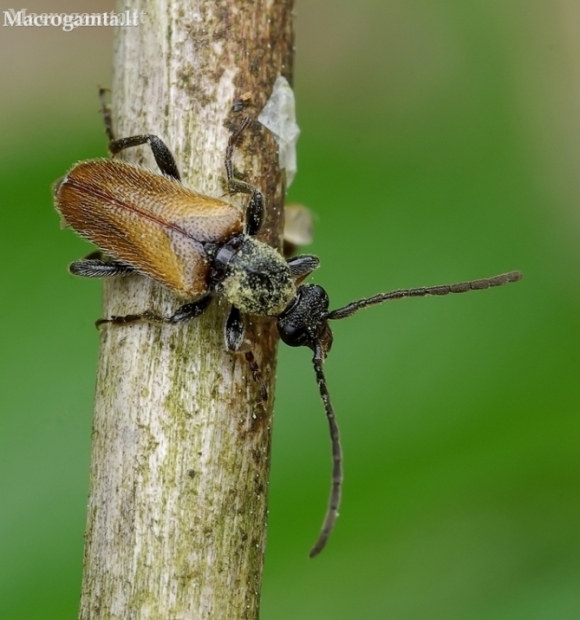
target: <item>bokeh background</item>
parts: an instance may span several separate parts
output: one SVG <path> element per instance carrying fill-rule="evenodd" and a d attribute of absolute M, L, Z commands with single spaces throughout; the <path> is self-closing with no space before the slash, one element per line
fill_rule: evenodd
<path fill-rule="evenodd" d="M 289 197 L 309 205 L 317 215 L 314 251 L 323 259 L 315 280 L 325 285 L 335 306 L 380 291 L 481 277 L 517 268 L 526 273 L 523 282 L 487 292 L 443 298 L 409 300 L 371 309 L 335 326 L 335 344 L 326 373 L 342 430 L 346 475 L 341 519 L 326 551 L 313 562 L 306 558 L 326 508 L 330 469 L 329 438 L 307 351 L 281 349 L 276 407 L 267 558 L 262 619 L 572 620 L 580 617 L 579 269 L 580 189 L 580 4 L 567 0 L 298 0 L 296 91 L 300 126 L 299 172 Z M 100 284 L 69 278 L 65 266 L 86 251 L 86 244 L 61 229 L 52 205 L 49 185 L 76 160 L 106 155 L 96 96 L 96 85 L 110 83 L 111 29 L 0 28 L 0 187 L 1 275 L 0 396 L 0 619 L 50 620 L 76 617 L 80 589 L 94 376 L 99 338 L 92 324 L 100 311 Z M 28 11 L 110 11 L 113 1 L 27 0 Z M 1 10 L 25 7 L 1 0 Z"/>

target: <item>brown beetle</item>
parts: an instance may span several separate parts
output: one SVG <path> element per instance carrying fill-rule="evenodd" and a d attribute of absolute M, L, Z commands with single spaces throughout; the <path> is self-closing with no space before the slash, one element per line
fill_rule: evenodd
<path fill-rule="evenodd" d="M 249 120 L 244 121 L 228 142 L 225 163 L 229 191 L 250 194 L 245 219 L 236 207 L 224 201 L 203 195 L 181 184 L 179 171 L 171 152 L 158 137 L 150 134 L 114 139 L 110 114 L 100 91 L 111 156 L 133 146 L 149 144 L 162 175 L 132 164 L 110 160 L 91 160 L 78 163 L 55 185 L 55 206 L 67 225 L 102 249 L 110 258 L 90 257 L 71 263 L 70 270 L 73 274 L 86 277 L 120 276 L 136 272 L 154 279 L 186 301 L 170 317 L 162 317 L 147 310 L 138 314 L 101 319 L 98 323 L 124 324 L 141 320 L 177 324 L 192 320 L 204 312 L 214 295 L 222 295 L 232 306 L 224 328 L 226 348 L 233 352 L 240 351 L 244 335 L 244 314 L 276 317 L 280 337 L 289 347 L 307 346 L 314 352 L 313 365 L 331 433 L 333 466 L 330 502 L 320 535 L 310 553 L 311 558 L 324 549 L 337 517 L 342 485 L 342 456 L 338 429 L 323 370 L 323 363 L 332 345 L 332 333 L 327 321 L 345 318 L 366 307 L 395 299 L 481 290 L 520 280 L 521 274 L 516 271 L 484 279 L 449 285 L 392 291 L 357 301 L 330 312 L 328 296 L 322 286 L 299 283 L 319 266 L 319 259 L 310 253 L 286 259 L 272 247 L 255 239 L 263 221 L 264 203 L 260 190 L 234 178 L 231 160 L 232 150 Z M 250 352 L 247 356 L 255 379 L 260 374 Z"/>
<path fill-rule="evenodd" d="M 114 160 L 91 160 L 78 163 L 55 185 L 55 203 L 66 224 L 98 246 L 115 259 L 88 258 L 71 263 L 72 274 L 88 277 L 102 277 L 136 272 L 153 278 L 183 299 L 192 300 L 178 309 L 171 318 L 156 317 L 149 312 L 129 317 L 114 317 L 109 321 L 117 323 L 141 319 L 178 323 L 199 316 L 209 302 L 211 293 L 223 294 L 236 311 L 261 316 L 279 316 L 296 295 L 296 280 L 305 277 L 319 265 L 318 258 L 310 254 L 286 259 L 272 247 L 253 238 L 260 229 L 264 210 L 262 192 L 234 178 L 231 163 L 232 147 L 247 124 L 246 120 L 230 138 L 226 159 L 228 185 L 231 192 L 243 192 L 251 194 L 244 223 L 241 211 L 228 202 L 203 195 L 183 185 L 174 158 L 164 143 L 154 135 L 142 135 L 116 140 L 108 123 L 109 151 L 113 155 L 127 148 L 148 143 L 163 176 L 136 165 Z M 238 350 L 242 334 L 225 333 L 229 350 Z"/>

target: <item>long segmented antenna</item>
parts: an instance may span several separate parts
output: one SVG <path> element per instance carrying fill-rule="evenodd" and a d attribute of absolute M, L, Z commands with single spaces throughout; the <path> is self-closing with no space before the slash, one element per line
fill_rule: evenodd
<path fill-rule="evenodd" d="M 444 285 L 397 290 L 386 293 L 381 293 L 367 299 L 362 299 L 351 303 L 341 308 L 332 311 L 327 314 L 327 319 L 340 319 L 345 318 L 364 308 L 391 300 L 399 299 L 409 297 L 420 297 L 430 295 L 436 295 L 440 296 L 455 293 L 463 293 L 475 290 L 483 290 L 518 281 L 522 278 L 522 273 L 518 271 L 513 271 L 492 277 L 448 285 Z"/>
<path fill-rule="evenodd" d="M 332 457 L 333 461 L 331 494 L 327 511 L 319 537 L 310 552 L 309 557 L 312 558 L 319 554 L 324 548 L 332 531 L 336 521 L 341 498 L 341 489 L 343 477 L 342 466 L 342 453 L 339 430 L 330 398 L 323 369 L 323 363 L 325 352 L 321 342 L 316 342 L 313 364 L 320 395 L 323 402 L 329 425 L 332 444 Z"/>
<path fill-rule="evenodd" d="M 295 299 L 282 314 L 278 316 L 277 325 L 281 339 L 288 345 L 296 347 L 307 346 L 314 351 L 313 364 L 320 395 L 324 406 L 330 430 L 333 462 L 331 490 L 329 504 L 319 537 L 310 553 L 310 558 L 318 555 L 324 548 L 336 522 L 340 502 L 343 477 L 342 466 L 342 454 L 339 432 L 329 394 L 323 369 L 323 364 L 332 344 L 332 333 L 327 321 L 331 319 L 340 319 L 348 317 L 364 308 L 391 300 L 409 297 L 420 297 L 430 295 L 444 296 L 453 293 L 463 293 L 475 290 L 483 290 L 518 281 L 523 277 L 518 270 L 492 277 L 446 285 L 397 290 L 386 293 L 381 293 L 369 298 L 355 301 L 343 307 L 330 311 L 328 309 L 329 300 L 326 291 L 318 285 L 308 284 L 299 286 Z"/>

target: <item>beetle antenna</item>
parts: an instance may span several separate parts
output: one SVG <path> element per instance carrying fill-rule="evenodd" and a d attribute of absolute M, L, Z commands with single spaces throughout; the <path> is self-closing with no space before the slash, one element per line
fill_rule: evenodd
<path fill-rule="evenodd" d="M 328 319 L 340 319 L 348 317 L 360 310 L 364 308 L 391 300 L 400 299 L 408 297 L 420 297 L 430 295 L 446 295 L 452 293 L 463 293 L 475 290 L 483 290 L 518 281 L 522 278 L 522 273 L 518 271 L 513 271 L 488 278 L 487 278 L 447 285 L 397 290 L 386 293 L 381 293 L 369 298 L 359 300 L 351 303 L 341 308 L 329 312 L 326 317 Z"/>
<path fill-rule="evenodd" d="M 342 453 L 339 430 L 330 398 L 323 369 L 323 363 L 325 355 L 324 344 L 316 340 L 313 364 L 320 395 L 323 402 L 329 426 L 332 445 L 332 458 L 333 462 L 331 490 L 329 504 L 319 537 L 310 552 L 309 557 L 315 557 L 323 550 L 334 527 L 338 513 L 341 496 L 341 489 L 343 477 L 342 464 Z"/>

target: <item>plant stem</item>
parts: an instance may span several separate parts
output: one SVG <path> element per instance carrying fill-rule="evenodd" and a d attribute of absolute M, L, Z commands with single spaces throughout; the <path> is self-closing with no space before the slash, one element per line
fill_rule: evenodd
<path fill-rule="evenodd" d="M 273 320 L 250 318 L 247 333 L 269 395 L 268 404 L 261 401 L 259 388 L 243 355 L 230 355 L 224 349 L 222 326 L 228 309 L 224 301 L 215 299 L 204 316 L 183 327 L 146 324 L 102 326 L 94 421 L 90 489 L 80 619 L 235 619 L 258 619 L 266 532 L 268 479 L 277 336 Z M 113 125 L 117 138 L 150 132 L 162 138 L 173 152 L 185 183 L 203 193 L 220 198 L 225 194 L 224 156 L 230 131 L 247 116 L 255 117 L 266 103 L 278 74 L 291 81 L 293 43 L 292 0 L 124 0 L 116 9 L 142 12 L 142 25 L 117 29 L 112 90 Z M 268 212 L 260 238 L 279 248 L 284 190 L 283 179 L 277 165 L 277 146 L 268 131 L 254 124 L 235 151 L 234 166 L 265 193 Z M 103 316 L 137 313 L 147 309 L 169 316 L 181 302 L 153 281 L 138 275 L 106 281 Z M 155 170 L 153 158 L 145 146 L 124 151 L 122 157 Z M 248 107 L 240 112 L 231 111 L 234 100 L 249 93 Z M 236 196 L 231 201 L 242 207 L 247 199 Z"/>

